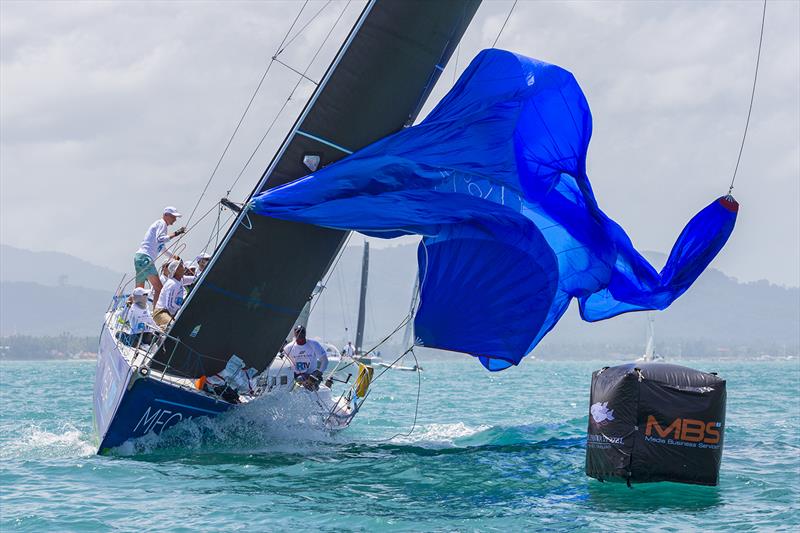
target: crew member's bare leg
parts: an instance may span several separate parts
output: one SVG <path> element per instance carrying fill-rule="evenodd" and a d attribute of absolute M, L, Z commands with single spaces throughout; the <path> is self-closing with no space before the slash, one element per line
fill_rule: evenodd
<path fill-rule="evenodd" d="M 157 275 L 149 275 L 148 279 L 153 289 L 153 303 L 154 309 L 158 299 L 161 291 L 163 287 L 161 281 Z M 142 288 L 144 285 L 142 282 Z"/>

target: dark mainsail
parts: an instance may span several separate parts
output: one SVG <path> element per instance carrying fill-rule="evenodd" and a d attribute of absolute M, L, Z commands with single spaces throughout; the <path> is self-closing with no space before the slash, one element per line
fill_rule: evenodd
<path fill-rule="evenodd" d="M 481 0 L 373 0 L 367 5 L 313 95 L 254 190 L 253 195 L 303 176 L 309 172 L 302 162 L 305 155 L 318 155 L 325 166 L 412 123 L 478 8 Z M 170 332 L 180 343 L 167 342 L 156 358 L 178 373 L 193 377 L 219 371 L 231 355 L 236 354 L 249 365 L 263 370 L 271 362 L 318 281 L 322 278 L 344 241 L 346 232 L 252 215 L 242 224 L 234 224 L 217 250 L 210 265 L 179 314 Z"/>

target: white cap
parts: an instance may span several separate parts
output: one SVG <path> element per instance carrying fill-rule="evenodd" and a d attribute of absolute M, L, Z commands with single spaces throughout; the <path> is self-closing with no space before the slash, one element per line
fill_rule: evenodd
<path fill-rule="evenodd" d="M 176 271 L 181 263 L 181 261 L 179 260 L 173 260 L 168 263 L 168 269 L 169 277 L 174 277 Z"/>
<path fill-rule="evenodd" d="M 133 289 L 132 294 L 133 296 L 138 297 L 147 296 L 150 292 L 150 291 L 144 288 L 140 287 L 137 287 Z"/>
<path fill-rule="evenodd" d="M 199 262 L 201 260 L 209 260 L 211 257 L 211 255 L 205 252 L 200 254 L 195 258 L 195 262 Z"/>
<path fill-rule="evenodd" d="M 165 206 L 163 213 L 166 214 L 172 215 L 176 217 L 181 217 L 182 215 L 175 207 L 171 206 L 167 206 L 166 208 Z"/>

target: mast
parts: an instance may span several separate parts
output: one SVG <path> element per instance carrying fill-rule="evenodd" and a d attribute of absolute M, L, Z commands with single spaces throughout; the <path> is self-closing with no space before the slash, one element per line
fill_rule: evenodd
<path fill-rule="evenodd" d="M 414 331 L 413 318 L 417 305 L 419 293 L 419 276 L 416 277 L 409 308 L 409 320 L 405 328 L 403 339 L 403 349 L 407 349 L 410 348 L 414 341 L 413 334 Z"/>
<path fill-rule="evenodd" d="M 644 358 L 647 361 L 652 361 L 654 358 L 654 312 L 648 312 L 647 315 L 648 324 L 647 333 L 647 340 Z"/>
<path fill-rule="evenodd" d="M 362 263 L 360 292 L 359 307 L 355 343 L 355 348 L 357 354 L 362 352 L 366 308 L 366 301 L 368 281 L 369 265 L 369 242 L 365 240 L 364 245 Z"/>
<path fill-rule="evenodd" d="M 478 8 L 481 0 L 370 0 L 250 196 L 294 180 L 310 173 L 303 161 L 309 154 L 320 157 L 320 167 L 334 162 L 412 123 Z M 344 243 L 347 232 L 252 215 L 244 208 L 214 253 L 210 263 L 177 316 L 169 334 L 181 342 L 166 341 L 154 358 L 180 375 L 191 378 L 218 372 L 233 353 L 248 365 L 262 370 L 270 364 L 319 280 L 323 278 Z"/>

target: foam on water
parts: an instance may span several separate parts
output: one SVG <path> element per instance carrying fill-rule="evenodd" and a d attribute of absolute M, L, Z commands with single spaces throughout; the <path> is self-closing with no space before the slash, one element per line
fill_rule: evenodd
<path fill-rule="evenodd" d="M 491 429 L 491 425 L 483 425 L 471 426 L 461 422 L 455 423 L 438 423 L 428 424 L 417 428 L 409 435 L 403 435 L 392 438 L 390 442 L 394 444 L 413 444 L 417 446 L 434 447 L 456 447 L 458 440 L 467 437 L 472 436 Z"/>
<path fill-rule="evenodd" d="M 94 454 L 96 450 L 92 436 L 82 432 L 70 423 L 64 423 L 58 431 L 48 431 L 37 425 L 25 425 L 17 430 L 17 438 L 3 443 L 0 449 L 0 461 L 5 461 L 11 459 L 63 458 L 82 457 Z"/>

